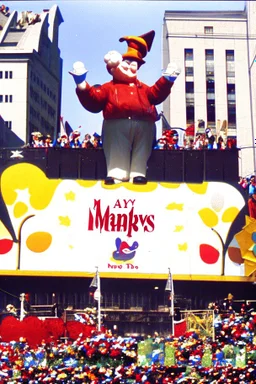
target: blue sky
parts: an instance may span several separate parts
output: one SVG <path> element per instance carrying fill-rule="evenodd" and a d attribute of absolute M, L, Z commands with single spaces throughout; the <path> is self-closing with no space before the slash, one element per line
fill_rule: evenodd
<path fill-rule="evenodd" d="M 11 11 L 15 10 L 19 11 L 30 10 L 39 14 L 43 9 L 48 9 L 56 3 L 59 7 L 64 20 L 59 29 L 59 45 L 63 62 L 62 106 L 61 111 L 62 116 L 66 119 L 74 130 L 81 125 L 82 136 L 86 133 L 101 133 L 102 114 L 93 114 L 86 111 L 79 102 L 75 93 L 75 84 L 72 78 L 68 73 L 75 61 L 83 61 L 88 71 L 87 80 L 91 85 L 104 83 L 112 79 L 106 70 L 103 58 L 106 53 L 111 50 L 116 50 L 123 54 L 127 49 L 126 42 L 120 43 L 119 38 L 126 35 L 141 35 L 153 29 L 156 33 L 152 48 L 145 59 L 146 63 L 141 67 L 138 73 L 138 78 L 150 86 L 161 76 L 162 66 L 162 27 L 165 10 L 240 10 L 244 8 L 245 1 L 145 1 L 128 0 L 124 1 L 100 1 L 96 0 L 90 1 L 80 0 L 62 1 L 7 1 L 3 3 L 9 6 Z M 161 112 L 161 106 L 158 106 L 158 111 Z"/>

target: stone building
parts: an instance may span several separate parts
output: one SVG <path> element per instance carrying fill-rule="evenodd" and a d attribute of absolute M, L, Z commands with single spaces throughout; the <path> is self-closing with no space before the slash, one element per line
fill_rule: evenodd
<path fill-rule="evenodd" d="M 58 44 L 58 37 L 59 25 L 64 22 L 58 6 L 54 5 L 50 10 L 43 10 L 40 15 L 29 11 L 20 13 L 16 11 L 10 12 L 7 7 L 2 6 L 0 12 L 0 114 L 4 120 L 7 128 L 12 130 L 25 144 L 30 141 L 32 132 L 40 130 L 42 134 L 55 137 L 58 130 L 59 122 L 61 98 L 62 68 L 62 61 Z"/>
<path fill-rule="evenodd" d="M 163 36 L 163 68 L 170 62 L 175 62 L 181 69 L 181 73 L 173 88 L 172 95 L 164 104 L 164 113 L 171 126 L 184 127 L 195 124 L 195 132 L 202 132 L 209 127 L 216 136 L 223 136 L 223 139 L 235 139 L 240 150 L 240 174 L 246 176 L 255 172 L 256 105 L 255 100 L 256 78 L 256 65 L 255 61 L 256 51 L 256 27 L 255 22 L 256 2 L 246 1 L 244 10 L 238 11 L 166 11 L 164 15 Z"/>

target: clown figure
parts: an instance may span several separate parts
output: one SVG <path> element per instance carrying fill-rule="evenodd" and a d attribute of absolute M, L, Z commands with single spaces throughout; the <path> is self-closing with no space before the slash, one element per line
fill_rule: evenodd
<path fill-rule="evenodd" d="M 156 127 L 155 123 L 158 119 L 158 114 L 155 106 L 163 102 L 169 95 L 173 84 L 180 72 L 175 65 L 169 64 L 166 71 L 153 86 L 149 86 L 138 80 L 137 75 L 138 69 L 145 63 L 143 59 L 151 48 L 155 34 L 154 30 L 140 36 L 127 36 L 120 38 L 120 42 L 127 41 L 128 51 L 122 55 L 116 51 L 109 51 L 104 58 L 107 70 L 112 77 L 112 81 L 96 86 L 90 86 L 85 80 L 87 72 L 82 62 L 74 62 L 73 69 L 70 73 L 73 77 L 77 86 L 76 92 L 80 102 L 85 109 L 94 113 L 103 112 L 102 140 L 107 169 L 107 176 L 104 184 L 110 185 L 116 183 L 129 181 L 135 184 L 147 184 L 146 176 L 147 162 L 151 154 L 156 138 Z"/>

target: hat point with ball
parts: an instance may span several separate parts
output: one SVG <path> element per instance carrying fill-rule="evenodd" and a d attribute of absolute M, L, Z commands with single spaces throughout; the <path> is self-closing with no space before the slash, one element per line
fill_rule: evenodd
<path fill-rule="evenodd" d="M 120 38 L 119 41 L 121 42 L 126 41 L 128 45 L 128 49 L 127 52 L 122 55 L 123 59 L 123 60 L 130 59 L 134 61 L 137 61 L 139 67 L 146 62 L 143 59 L 147 54 L 150 50 L 155 36 L 155 31 L 152 30 L 140 36 L 125 36 Z"/>

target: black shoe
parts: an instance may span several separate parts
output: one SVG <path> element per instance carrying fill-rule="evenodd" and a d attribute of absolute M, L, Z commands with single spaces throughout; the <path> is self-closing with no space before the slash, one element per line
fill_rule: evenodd
<path fill-rule="evenodd" d="M 106 177 L 106 178 L 104 182 L 105 185 L 111 185 L 115 184 L 114 178 L 112 177 Z"/>
<path fill-rule="evenodd" d="M 136 176 L 138 177 L 134 177 L 133 180 L 133 184 L 136 184 L 143 185 L 147 184 L 147 180 L 146 177 L 142 176 Z"/>

